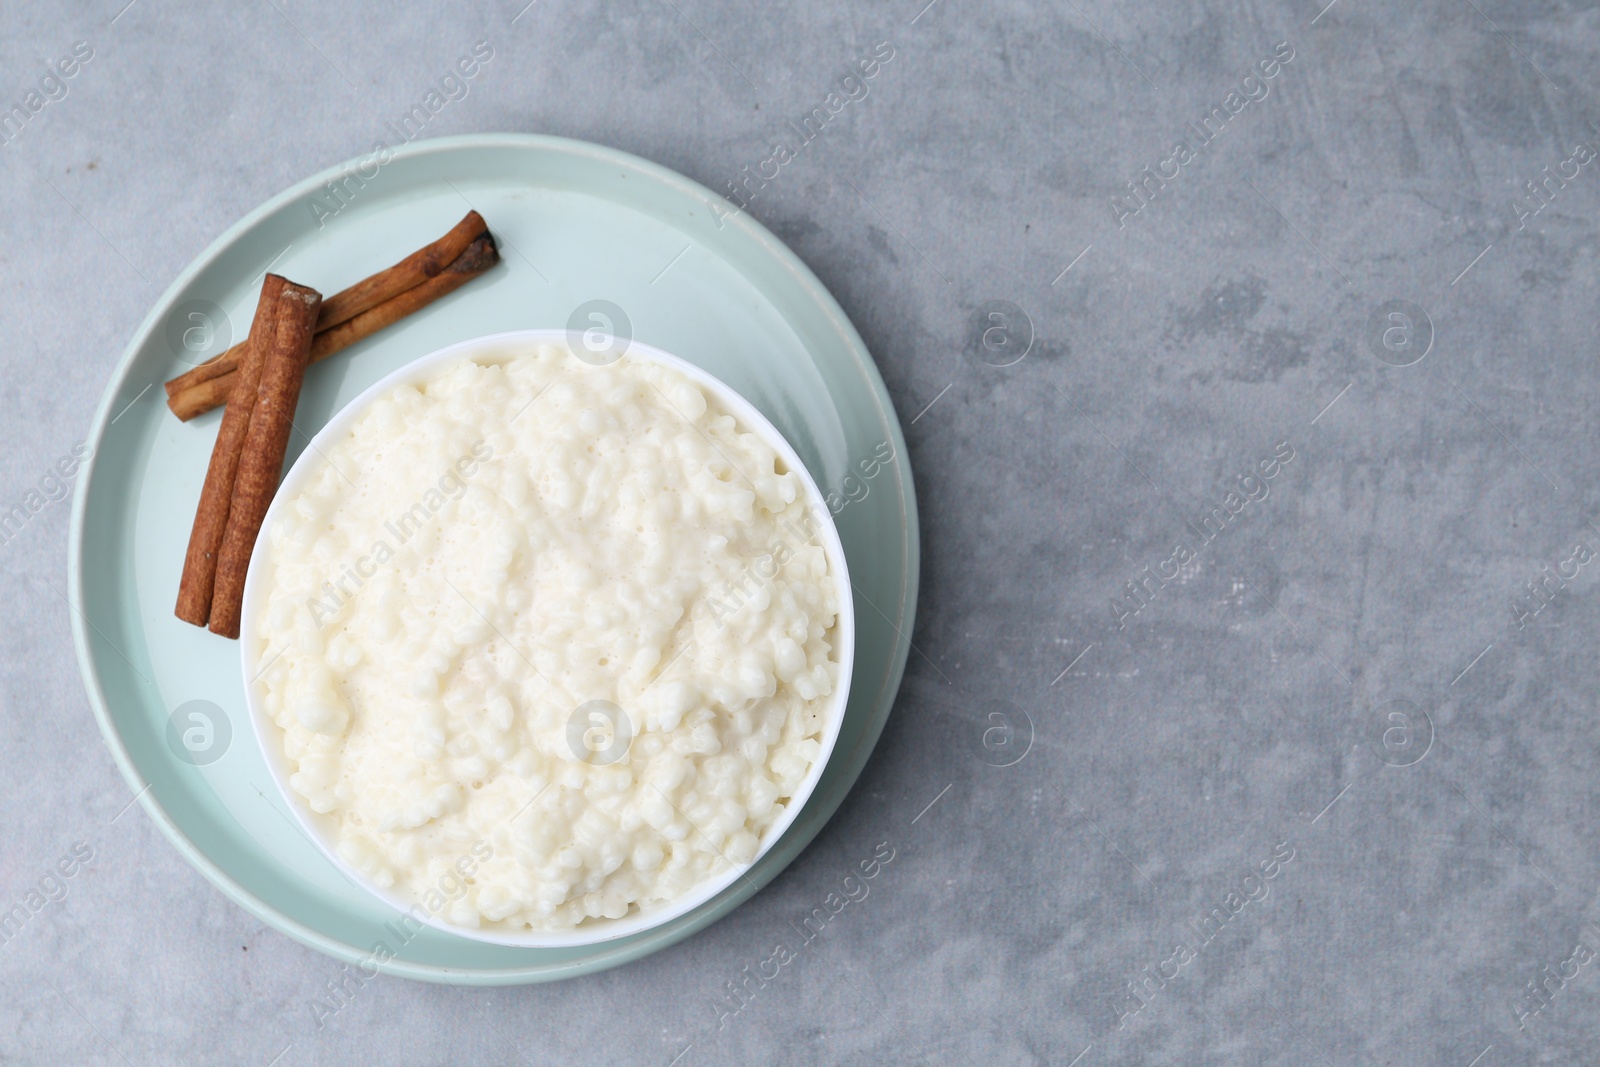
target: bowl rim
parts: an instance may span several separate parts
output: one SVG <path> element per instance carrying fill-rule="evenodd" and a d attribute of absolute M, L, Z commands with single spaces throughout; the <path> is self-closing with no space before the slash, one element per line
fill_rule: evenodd
<path fill-rule="evenodd" d="M 445 365 L 457 361 L 504 364 L 519 355 L 512 345 L 553 345 L 571 352 L 568 328 L 530 328 L 479 336 L 451 343 L 391 371 L 339 408 L 310 440 L 283 477 L 265 515 L 246 574 L 239 645 L 247 715 L 268 771 L 300 829 L 348 882 L 399 913 L 438 931 L 480 942 L 518 948 L 581 948 L 640 934 L 684 916 L 733 885 L 781 839 L 809 801 L 835 750 L 847 708 L 855 656 L 854 593 L 841 538 L 820 487 L 789 441 L 751 401 L 721 379 L 681 357 L 644 342 L 628 339 L 618 360 L 631 359 L 672 367 L 712 394 L 745 430 L 758 434 L 800 478 L 811 500 L 809 507 L 829 562 L 839 607 L 834 629 L 840 674 L 827 703 L 820 752 L 779 816 L 766 830 L 750 862 L 733 865 L 672 900 L 614 919 L 587 919 L 571 929 L 510 932 L 459 926 L 374 882 L 344 860 L 330 838 L 328 825 L 289 784 L 289 760 L 283 750 L 282 731 L 261 706 L 255 651 L 260 642 L 257 622 L 270 554 L 269 531 L 289 500 L 325 461 L 324 451 L 384 394 L 433 376 Z"/>

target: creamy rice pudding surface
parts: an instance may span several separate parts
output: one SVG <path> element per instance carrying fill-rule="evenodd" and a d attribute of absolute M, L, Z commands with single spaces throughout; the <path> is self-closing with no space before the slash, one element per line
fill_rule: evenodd
<path fill-rule="evenodd" d="M 825 714 L 839 675 L 838 594 L 818 529 L 825 511 L 774 450 L 678 369 L 637 359 L 593 367 L 559 346 L 527 346 L 497 364 L 462 360 L 378 399 L 335 444 L 267 531 L 271 578 L 258 602 L 262 706 L 282 730 L 292 789 L 332 822 L 341 858 L 378 884 L 457 926 L 549 931 L 671 900 L 733 864 L 747 864 L 820 753 Z"/>

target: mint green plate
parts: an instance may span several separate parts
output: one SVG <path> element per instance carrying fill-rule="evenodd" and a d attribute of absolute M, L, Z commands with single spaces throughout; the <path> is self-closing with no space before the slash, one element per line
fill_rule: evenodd
<path fill-rule="evenodd" d="M 488 985 L 558 980 L 619 965 L 672 944 L 726 915 L 779 873 L 823 827 L 858 776 L 884 726 L 906 662 L 920 566 L 916 505 L 903 437 L 883 382 L 853 326 L 813 274 L 764 228 L 746 216 L 724 217 L 729 203 L 683 176 L 622 152 L 561 138 L 481 134 L 401 147 L 389 161 L 357 159 L 302 182 L 243 218 L 184 271 L 142 322 L 101 400 L 90 439 L 94 451 L 75 502 L 69 559 L 74 638 L 87 689 L 108 746 L 145 809 L 195 868 L 251 913 L 297 940 L 347 962 L 368 961 L 379 941 L 394 954 L 380 969 L 406 978 Z M 735 885 L 684 917 L 628 938 L 582 948 L 518 948 L 485 944 L 429 928 L 401 944 L 383 903 L 345 879 L 298 828 L 273 783 L 248 723 L 237 645 L 182 623 L 172 613 L 187 538 L 220 413 L 181 424 L 166 410 L 161 383 L 248 331 L 260 278 L 268 268 L 330 294 L 443 234 L 471 205 L 501 241 L 502 265 L 424 311 L 311 369 L 298 411 L 290 462 L 330 415 L 391 370 L 454 341 L 503 331 L 566 326 L 580 306 L 601 299 L 623 309 L 634 337 L 695 362 L 752 401 L 790 441 L 831 501 L 855 587 L 856 669 L 841 735 L 817 789 L 781 840 Z"/>

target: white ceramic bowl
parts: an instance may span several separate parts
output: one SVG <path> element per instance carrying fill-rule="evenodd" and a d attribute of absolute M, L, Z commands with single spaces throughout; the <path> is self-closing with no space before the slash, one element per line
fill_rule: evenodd
<path fill-rule="evenodd" d="M 642 932 L 686 914 L 729 887 L 768 851 L 795 819 L 818 783 L 839 735 L 849 692 L 855 648 L 853 597 L 842 544 L 822 492 L 792 447 L 755 407 L 726 384 L 681 358 L 633 340 L 621 358 L 663 364 L 683 373 L 722 403 L 743 428 L 762 437 L 800 478 L 815 506 L 819 537 L 828 556 L 840 606 L 835 643 L 840 666 L 838 683 L 828 701 L 820 754 L 782 813 L 766 831 L 752 864 L 735 866 L 701 883 L 682 896 L 615 919 L 588 919 L 573 928 L 555 931 L 497 930 L 492 926 L 469 928 L 452 925 L 413 902 L 374 883 L 338 856 L 331 817 L 317 814 L 289 785 L 290 765 L 284 753 L 283 732 L 264 711 L 259 684 L 246 681 L 246 701 L 254 730 L 268 766 L 286 802 L 310 838 L 352 883 L 361 886 L 403 915 L 409 914 L 433 927 L 469 939 L 512 946 L 569 947 L 594 944 Z M 311 472 L 323 464 L 321 457 L 377 399 L 399 386 L 429 378 L 443 365 L 467 358 L 486 365 L 507 361 L 532 346 L 553 345 L 570 349 L 567 330 L 545 329 L 496 334 L 457 343 L 421 358 L 378 381 L 333 416 L 287 473 L 268 511 L 248 571 L 244 593 L 240 645 L 245 679 L 255 679 L 262 670 L 257 622 L 263 597 L 273 578 L 269 533 L 282 507 L 305 487 Z"/>

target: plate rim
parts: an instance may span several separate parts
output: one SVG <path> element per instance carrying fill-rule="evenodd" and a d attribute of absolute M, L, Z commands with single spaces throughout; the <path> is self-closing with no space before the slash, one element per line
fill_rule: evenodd
<path fill-rule="evenodd" d="M 259 223 L 344 173 L 364 157 L 349 157 L 294 183 L 240 217 L 193 259 L 152 303 L 113 367 L 87 433 L 96 447 L 86 462 L 72 506 L 68 545 L 67 595 L 76 660 L 101 736 L 136 801 L 184 859 L 224 895 L 264 924 L 339 961 L 356 964 L 371 956 L 284 913 L 256 895 L 219 866 L 183 832 L 153 795 L 152 783 L 144 782 L 116 727 L 91 649 L 82 590 L 85 519 L 111 411 L 138 355 L 156 329 L 162 315 L 195 278 Z M 902 681 L 911 646 L 909 634 L 897 630 L 887 672 L 873 702 L 886 701 L 883 712 L 848 754 L 842 793 L 814 833 L 763 885 L 751 890 L 746 879 L 681 918 L 690 920 L 677 929 L 658 928 L 649 942 L 627 941 L 585 956 L 543 964 L 476 968 L 460 968 L 392 959 L 378 965 L 385 974 L 422 981 L 484 985 L 536 984 L 602 971 L 670 947 L 733 912 L 797 858 L 839 811 L 876 748 Z M 872 388 L 896 454 L 904 550 L 898 618 L 914 620 L 920 585 L 920 532 L 914 482 L 902 426 L 880 372 L 858 331 L 827 287 L 795 253 L 749 213 L 725 214 L 722 221 L 742 230 L 809 295 L 842 340 Z M 483 150 L 563 153 L 624 165 L 713 208 L 724 200 L 690 177 L 626 151 L 577 139 L 550 135 L 500 132 L 467 134 L 413 141 L 392 150 L 395 159 Z"/>

